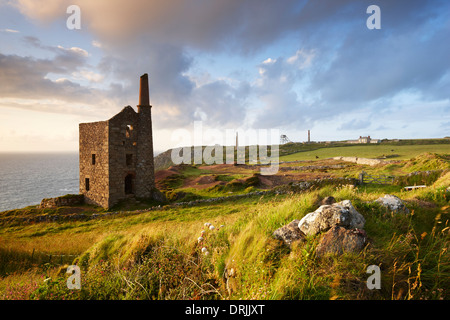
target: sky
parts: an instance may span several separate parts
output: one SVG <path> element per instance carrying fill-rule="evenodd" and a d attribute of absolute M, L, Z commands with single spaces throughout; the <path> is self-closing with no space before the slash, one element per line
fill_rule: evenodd
<path fill-rule="evenodd" d="M 353 139 L 367 135 L 380 139 L 441 138 L 450 135 L 450 1 L 410 1 L 284 0 L 153 0 L 45 0 L 0 0 L 0 152 L 25 151 L 78 151 L 78 123 L 108 120 L 128 105 L 135 108 L 138 103 L 139 77 L 148 72 L 152 110 L 154 150 L 160 152 L 176 146 L 190 145 L 195 141 L 194 124 L 201 120 L 203 144 L 233 144 L 224 138 L 226 132 L 276 129 L 292 141 L 305 142 L 310 129 L 312 141 L 331 141 Z M 76 4 L 80 10 L 80 29 L 69 28 L 68 23 L 74 16 L 67 8 Z M 380 29 L 370 29 L 367 25 L 374 12 L 366 10 L 371 5 L 378 5 Z"/>

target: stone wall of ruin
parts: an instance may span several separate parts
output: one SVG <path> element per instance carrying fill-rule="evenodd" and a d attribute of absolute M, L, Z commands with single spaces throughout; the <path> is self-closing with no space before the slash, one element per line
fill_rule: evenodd
<path fill-rule="evenodd" d="M 136 181 L 136 196 L 142 198 L 148 198 L 152 196 L 153 190 L 155 188 L 154 177 L 154 158 L 153 149 L 152 130 L 151 107 L 150 105 L 138 106 L 139 130 L 137 145 Z"/>
<path fill-rule="evenodd" d="M 109 175 L 110 179 L 110 191 L 109 206 L 112 206 L 122 199 L 129 197 L 134 197 L 136 192 L 136 173 L 137 151 L 137 145 L 139 130 L 138 115 L 131 106 L 127 106 L 118 114 L 109 120 L 109 155 L 110 171 Z M 131 183 L 131 193 L 126 194 L 125 185 L 125 180 L 128 175 L 132 176 Z"/>
<path fill-rule="evenodd" d="M 42 200 L 40 204 L 40 208 L 51 208 L 63 206 L 71 206 L 80 205 L 84 203 L 84 197 L 81 193 L 77 195 L 67 195 L 59 197 L 42 199 Z"/>
<path fill-rule="evenodd" d="M 107 121 L 103 121 L 92 123 L 83 123 L 79 125 L 79 145 L 80 189 L 80 193 L 84 194 L 86 203 L 98 205 L 104 207 L 108 207 L 109 203 L 109 161 L 108 134 L 109 130 Z M 89 190 L 86 190 L 86 179 L 89 179 Z M 95 163 L 93 163 L 93 155 L 95 155 Z"/>

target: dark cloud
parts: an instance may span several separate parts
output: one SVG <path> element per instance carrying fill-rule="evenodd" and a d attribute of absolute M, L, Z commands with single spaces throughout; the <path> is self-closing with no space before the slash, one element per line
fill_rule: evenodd
<path fill-rule="evenodd" d="M 163 104 L 179 104 L 188 97 L 194 85 L 191 81 L 185 74 L 189 69 L 193 60 L 186 55 L 182 48 L 163 44 L 151 43 L 146 39 L 139 44 L 138 42 L 130 51 L 128 47 L 115 47 L 105 52 L 105 55 L 98 66 L 99 71 L 106 77 L 124 84 L 123 88 L 125 92 L 124 101 L 137 102 L 138 95 L 136 94 L 139 83 L 139 76 L 145 72 L 149 74 L 150 96 L 151 101 Z"/>
<path fill-rule="evenodd" d="M 299 24 L 298 35 L 299 42 L 303 48 L 315 50 L 312 66 L 306 70 L 295 72 L 287 67 L 286 62 L 279 58 L 269 66 L 264 66 L 265 74 L 263 78 L 267 94 L 260 96 L 265 109 L 258 118 L 260 123 L 297 126 L 303 128 L 311 123 L 332 119 L 340 115 L 347 115 L 365 108 L 373 115 L 383 110 L 395 109 L 395 98 L 400 94 L 414 94 L 423 101 L 432 101 L 449 98 L 450 72 L 450 46 L 448 42 L 449 30 L 448 13 L 449 5 L 443 2 L 432 3 L 421 1 L 404 2 L 398 1 L 381 1 L 377 3 L 381 8 L 382 30 L 367 30 L 365 23 L 368 16 L 365 11 L 370 1 L 333 3 L 332 7 L 326 7 L 323 1 L 310 1 L 304 7 L 300 15 L 308 13 Z M 344 130 L 348 128 L 359 129 L 370 126 L 370 121 L 355 120 L 343 124 L 338 128 Z M 307 83 L 301 90 L 296 89 L 293 83 Z M 289 80 L 283 84 L 277 81 L 281 76 Z"/>
<path fill-rule="evenodd" d="M 0 53 L 0 96 L 3 98 L 11 98 L 23 100 L 26 102 L 7 102 L 9 107 L 56 113 L 88 114 L 96 111 L 100 113 L 104 108 L 103 103 L 105 99 L 110 99 L 107 92 L 103 90 L 94 89 L 66 79 L 74 72 L 75 72 L 85 65 L 84 55 L 84 51 L 76 49 L 73 50 L 61 48 L 56 48 L 54 52 L 58 52 L 53 59 L 36 59 L 28 56 L 24 57 L 16 55 L 5 55 Z M 57 80 L 51 80 L 48 75 L 59 76 Z M 58 101 L 58 103 L 38 102 L 44 100 Z M 73 109 L 72 103 L 84 106 Z M 97 103 L 98 109 L 87 107 L 92 105 Z"/>
<path fill-rule="evenodd" d="M 426 40 L 419 39 L 424 35 L 412 30 L 409 34 L 396 34 L 370 41 L 359 35 L 349 36 L 343 45 L 337 53 L 335 58 L 327 70 L 317 73 L 313 80 L 312 89 L 321 91 L 323 98 L 336 103 L 341 102 L 350 102 L 357 104 L 363 101 L 370 101 L 385 97 L 390 97 L 403 90 L 417 89 L 428 95 L 428 90 L 434 86 L 450 68 L 450 63 L 447 58 L 450 54 L 450 46 L 444 40 L 446 31 L 441 30 Z M 432 53 L 429 48 L 433 48 Z"/>
<path fill-rule="evenodd" d="M 65 74 L 69 71 L 67 63 L 72 67 L 72 62 L 68 63 L 67 59 L 61 59 L 65 60 L 65 64 L 56 64 L 54 61 L 45 59 L 36 59 L 29 57 L 23 57 L 15 55 L 6 55 L 0 54 L 0 95 L 3 97 L 17 97 L 25 99 L 60 98 L 85 101 L 89 99 L 89 95 L 93 93 L 90 90 L 68 80 L 53 81 L 45 77 L 50 73 L 61 74 Z"/>

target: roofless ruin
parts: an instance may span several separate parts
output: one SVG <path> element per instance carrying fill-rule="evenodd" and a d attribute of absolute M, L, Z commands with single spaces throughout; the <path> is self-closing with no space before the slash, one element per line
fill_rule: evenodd
<path fill-rule="evenodd" d="M 155 190 L 154 166 L 151 109 L 149 96 L 148 75 L 144 74 L 140 78 L 139 104 L 137 106 L 137 112 L 130 106 L 126 106 L 123 110 L 108 120 L 90 123 L 79 123 L 79 165 L 80 193 L 84 195 L 84 202 L 110 208 L 121 200 L 132 198 L 151 198 Z"/>

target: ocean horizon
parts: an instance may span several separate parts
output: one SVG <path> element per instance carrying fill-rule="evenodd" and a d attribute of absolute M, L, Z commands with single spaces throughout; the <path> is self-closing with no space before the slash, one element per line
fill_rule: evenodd
<path fill-rule="evenodd" d="M 68 194 L 78 194 L 79 190 L 79 164 L 78 152 L 49 152 L 47 153 L 5 152 L 0 154 L 0 211 L 17 209 L 39 204 L 43 198 L 48 198 L 60 196 Z"/>

